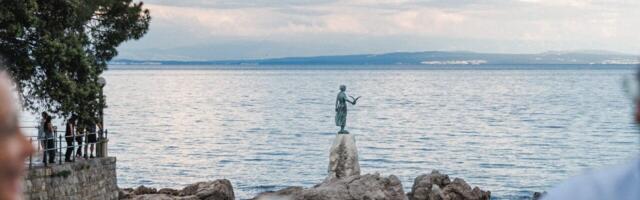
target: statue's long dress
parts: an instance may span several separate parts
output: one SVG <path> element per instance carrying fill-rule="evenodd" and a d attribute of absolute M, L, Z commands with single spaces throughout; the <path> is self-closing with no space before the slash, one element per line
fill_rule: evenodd
<path fill-rule="evenodd" d="M 340 93 L 338 96 L 338 101 L 337 112 L 335 118 L 336 127 L 337 126 L 342 126 L 346 125 L 347 111 L 347 106 L 345 101 L 346 95 L 343 94 L 345 93 Z"/>

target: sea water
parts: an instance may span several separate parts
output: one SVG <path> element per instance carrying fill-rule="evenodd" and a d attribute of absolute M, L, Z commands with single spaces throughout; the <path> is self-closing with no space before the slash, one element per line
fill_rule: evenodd
<path fill-rule="evenodd" d="M 347 94 L 362 97 L 355 106 L 349 106 L 347 129 L 356 136 L 362 172 L 397 176 L 402 180 L 405 192 L 409 192 L 415 176 L 435 170 L 464 179 L 470 184 L 491 191 L 494 199 L 516 199 L 530 197 L 533 192 L 548 190 L 554 185 L 589 168 L 596 168 L 622 162 L 638 154 L 640 147 L 640 135 L 632 120 L 632 99 L 622 91 L 622 78 L 635 72 L 633 66 L 468 66 L 455 67 L 335 66 L 141 66 L 113 66 L 104 75 L 107 81 L 105 91 L 109 106 L 105 111 L 105 123 L 110 136 L 109 154 L 118 158 L 118 183 L 120 187 L 135 187 L 139 185 L 180 188 L 193 182 L 225 178 L 231 180 L 237 197 L 242 199 L 251 198 L 260 192 L 292 186 L 310 187 L 322 181 L 327 173 L 329 146 L 339 128 L 334 123 L 334 106 L 339 84 L 347 85 Z"/>

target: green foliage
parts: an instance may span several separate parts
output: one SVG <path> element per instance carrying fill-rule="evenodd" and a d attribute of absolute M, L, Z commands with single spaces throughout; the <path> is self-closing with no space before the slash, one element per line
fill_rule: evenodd
<path fill-rule="evenodd" d="M 128 40 L 141 38 L 148 30 L 150 19 L 149 11 L 143 8 L 143 2 L 135 3 L 130 0 L 0 0 L 0 48 L 0 52 L 5 58 L 7 62 L 6 66 L 21 90 L 21 99 L 24 106 L 33 112 L 48 111 L 65 117 L 75 113 L 82 118 L 96 120 L 100 109 L 105 106 L 104 97 L 100 95 L 101 88 L 97 81 L 100 75 L 107 67 L 107 62 L 117 55 L 116 47 Z"/>

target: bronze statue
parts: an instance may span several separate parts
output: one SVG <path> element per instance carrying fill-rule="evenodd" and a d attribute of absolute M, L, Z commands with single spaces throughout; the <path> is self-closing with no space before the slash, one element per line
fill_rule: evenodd
<path fill-rule="evenodd" d="M 348 131 L 344 130 L 346 124 L 347 110 L 347 102 L 351 103 L 352 105 L 356 105 L 357 101 L 360 97 L 355 98 L 352 96 L 348 96 L 352 99 L 350 100 L 348 99 L 346 93 L 345 95 L 346 88 L 345 84 L 340 86 L 340 91 L 337 96 L 335 106 L 336 113 L 335 120 L 336 126 L 340 126 L 341 128 L 339 132 L 337 133 L 342 134 L 348 134 Z"/>

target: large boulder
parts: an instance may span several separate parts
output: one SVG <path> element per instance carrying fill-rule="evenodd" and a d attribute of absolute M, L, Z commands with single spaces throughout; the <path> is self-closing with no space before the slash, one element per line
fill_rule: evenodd
<path fill-rule="evenodd" d="M 177 196 L 180 195 L 180 190 L 178 190 L 171 188 L 165 188 L 158 190 L 157 194 L 164 194 L 173 196 Z"/>
<path fill-rule="evenodd" d="M 472 188 L 462 179 L 456 177 L 452 182 L 447 175 L 442 174 L 435 170 L 428 174 L 424 174 L 417 177 L 414 181 L 411 192 L 407 194 L 409 200 L 486 200 L 490 199 L 490 192 L 481 190 L 478 187 Z"/>
<path fill-rule="evenodd" d="M 365 199 L 372 200 L 404 200 L 405 196 L 401 182 L 396 176 L 392 175 L 388 177 L 382 177 L 378 174 L 367 174 L 365 175 L 355 175 L 351 176 L 331 182 L 327 182 L 318 185 L 312 188 L 304 189 L 300 187 L 291 187 L 281 190 L 273 192 L 265 192 L 252 199 L 257 200 L 361 200 Z"/>
<path fill-rule="evenodd" d="M 324 182 L 326 183 L 356 175 L 360 175 L 360 167 L 358 159 L 358 154 L 356 144 L 355 136 L 352 134 L 337 134 L 334 140 L 330 149 L 329 163 L 328 170 L 328 175 Z"/>
<path fill-rule="evenodd" d="M 407 195 L 410 200 L 435 200 L 442 199 L 441 194 L 441 188 L 443 188 L 451 182 L 448 175 L 442 174 L 438 171 L 434 170 L 429 174 L 424 174 L 419 176 L 415 178 L 414 183 L 412 187 L 412 191 Z"/>
<path fill-rule="evenodd" d="M 490 200 L 490 192 L 481 190 L 477 187 L 471 188 L 464 180 L 459 178 L 455 178 L 452 182 L 442 189 L 443 199 L 446 200 Z"/>
<path fill-rule="evenodd" d="M 158 192 L 157 191 L 155 188 L 152 188 L 146 187 L 142 185 L 138 187 L 133 191 L 133 194 L 138 195 L 150 194 L 154 194 Z"/>
<path fill-rule="evenodd" d="M 127 188 L 120 190 L 120 199 L 145 200 L 234 200 L 235 198 L 233 188 L 229 180 L 224 179 L 206 182 L 200 182 L 193 184 L 187 186 L 181 190 L 177 190 L 168 188 L 157 190 L 154 188 L 149 188 L 142 186 L 139 187 L 134 190 Z"/>
<path fill-rule="evenodd" d="M 229 180 L 223 179 L 222 180 L 218 180 L 211 182 L 201 182 L 190 185 L 186 187 L 178 193 L 182 196 L 195 196 L 202 200 L 235 200 L 233 189 L 231 184 Z"/>

